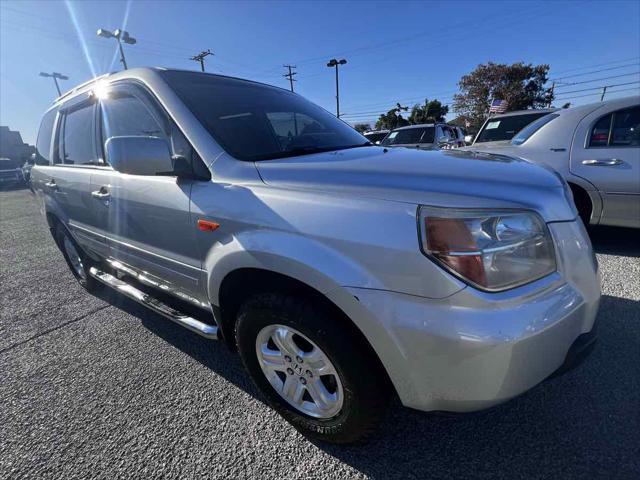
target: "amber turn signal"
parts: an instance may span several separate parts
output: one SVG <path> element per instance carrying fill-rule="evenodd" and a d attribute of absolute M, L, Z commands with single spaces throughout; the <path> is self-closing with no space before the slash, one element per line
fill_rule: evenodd
<path fill-rule="evenodd" d="M 218 223 L 206 220 L 200 219 L 199 219 L 197 223 L 198 227 L 199 230 L 204 231 L 214 231 L 219 228 L 220 225 Z"/>

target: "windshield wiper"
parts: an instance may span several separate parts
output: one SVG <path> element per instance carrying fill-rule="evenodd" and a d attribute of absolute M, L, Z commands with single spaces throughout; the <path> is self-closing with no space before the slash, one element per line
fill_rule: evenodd
<path fill-rule="evenodd" d="M 306 155 L 317 153 L 329 152 L 334 151 L 369 146 L 373 146 L 374 144 L 370 142 L 360 144 L 343 146 L 317 147 L 299 147 L 284 151 L 267 155 L 260 158 L 259 160 L 267 160 Z"/>

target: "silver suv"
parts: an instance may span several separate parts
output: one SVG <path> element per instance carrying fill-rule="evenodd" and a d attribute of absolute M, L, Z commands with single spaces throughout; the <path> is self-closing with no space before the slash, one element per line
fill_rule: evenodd
<path fill-rule="evenodd" d="M 238 350 L 248 373 L 271 405 L 302 432 L 317 439 L 339 443 L 353 442 L 371 433 L 394 394 L 406 406 L 422 410 L 474 411 L 514 398 L 580 357 L 593 343 L 600 284 L 594 254 L 565 182 L 551 171 L 511 157 L 454 151 L 423 151 L 377 147 L 333 115 L 285 89 L 228 77 L 164 69 L 133 69 L 97 79 L 59 98 L 44 116 L 37 141 L 37 158 L 32 173 L 33 188 L 42 198 L 50 230 L 76 278 L 90 292 L 105 284 L 201 336 L 221 340 Z"/>

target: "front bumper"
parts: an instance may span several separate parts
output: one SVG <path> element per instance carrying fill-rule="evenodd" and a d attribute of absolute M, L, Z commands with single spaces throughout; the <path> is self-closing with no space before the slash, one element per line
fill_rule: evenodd
<path fill-rule="evenodd" d="M 364 333 L 378 354 L 404 405 L 421 410 L 472 411 L 490 407 L 522 393 L 544 380 L 562 367 L 574 342 L 582 335 L 592 331 L 597 313 L 600 296 L 600 278 L 588 238 L 580 222 L 563 222 L 548 225 L 557 245 L 559 271 L 533 283 L 502 293 L 485 293 L 468 287 L 445 299 L 430 299 L 392 292 L 355 288 L 346 289 L 357 299 L 347 312 Z"/>

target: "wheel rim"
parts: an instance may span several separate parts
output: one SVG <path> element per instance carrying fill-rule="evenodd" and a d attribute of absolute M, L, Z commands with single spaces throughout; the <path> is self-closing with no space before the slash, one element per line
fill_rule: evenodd
<path fill-rule="evenodd" d="M 256 350 L 258 361 L 266 378 L 280 396 L 298 411 L 315 418 L 331 418 L 338 414 L 343 406 L 344 396 L 342 384 L 335 368 L 325 353 L 307 337 L 291 327 L 282 325 L 269 325 L 261 330 L 256 339 Z"/>
<path fill-rule="evenodd" d="M 75 246 L 71 240 L 65 235 L 63 240 L 65 251 L 73 269 L 79 278 L 86 280 L 86 275 L 83 263 L 81 258 Z"/>

